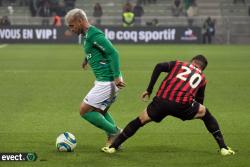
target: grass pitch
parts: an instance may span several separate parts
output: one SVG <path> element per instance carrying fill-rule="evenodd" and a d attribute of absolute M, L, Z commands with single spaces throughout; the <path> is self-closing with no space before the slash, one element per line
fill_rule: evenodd
<path fill-rule="evenodd" d="M 83 59 L 83 53 L 81 47 L 77 45 L 9 45 L 0 49 L 0 152 L 37 152 L 38 160 L 34 162 L 0 162 L 0 166 L 113 166 L 137 166 L 200 167 L 208 166 L 213 167 L 244 167 L 249 166 L 250 124 L 249 100 L 250 90 L 250 46 L 219 45 L 215 46 L 195 45 L 117 45 L 121 58 L 121 67 L 127 87 L 122 90 L 116 102 L 110 110 L 118 125 L 122 127 L 141 113 L 148 103 L 141 102 L 139 96 L 146 88 L 155 64 L 159 62 L 178 59 L 183 60 L 188 60 L 197 54 L 204 54 L 208 59 L 209 63 L 205 73 L 208 81 L 205 104 L 215 116 L 220 124 L 226 143 L 237 151 L 236 156 L 222 157 L 217 152 L 218 147 L 211 135 L 207 132 L 202 122 L 198 120 L 183 122 L 175 118 L 168 117 L 159 124 L 152 123 L 145 126 L 132 138 L 123 144 L 123 150 L 114 155 L 107 155 L 99 151 L 104 144 L 107 137 L 102 131 L 92 126 L 79 116 L 79 104 L 88 91 L 93 85 L 94 78 L 91 70 L 85 71 L 81 70 L 81 63 Z M 56 137 L 65 130 L 74 134 L 77 139 L 77 147 L 74 153 L 61 153 L 56 151 L 55 144 Z M 154 90 L 156 91 L 164 75 L 162 73 Z"/>

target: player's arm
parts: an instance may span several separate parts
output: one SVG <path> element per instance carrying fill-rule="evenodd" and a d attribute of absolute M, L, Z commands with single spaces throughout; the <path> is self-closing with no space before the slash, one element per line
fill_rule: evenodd
<path fill-rule="evenodd" d="M 205 84 L 199 88 L 196 95 L 195 99 L 198 103 L 203 104 L 205 95 L 205 92 L 206 84 Z"/>
<path fill-rule="evenodd" d="M 82 63 L 82 68 L 86 70 L 87 68 L 88 61 L 87 58 L 85 58 Z"/>
<path fill-rule="evenodd" d="M 96 37 L 93 42 L 94 47 L 95 47 L 105 54 L 106 55 L 110 56 L 111 60 L 111 68 L 113 69 L 114 73 L 115 82 L 118 87 L 121 88 L 125 86 L 125 83 L 123 82 L 120 70 L 120 62 L 118 53 L 109 40 L 103 35 L 100 35 Z"/>
<path fill-rule="evenodd" d="M 116 50 L 108 39 L 106 39 L 104 35 L 98 35 L 93 41 L 93 46 L 100 50 L 101 52 L 106 53 L 103 55 L 107 55 L 111 57 L 112 65 L 112 67 L 114 71 L 114 77 L 116 78 L 120 76 L 120 67 L 119 58 L 118 54 Z"/>
<path fill-rule="evenodd" d="M 170 72 L 174 66 L 176 62 L 175 61 L 171 61 L 171 62 L 158 63 L 155 67 L 151 76 L 151 78 L 148 86 L 146 91 L 142 94 L 142 99 L 143 99 L 147 96 L 149 97 L 151 94 L 154 86 L 157 80 L 158 79 L 161 72 Z"/>

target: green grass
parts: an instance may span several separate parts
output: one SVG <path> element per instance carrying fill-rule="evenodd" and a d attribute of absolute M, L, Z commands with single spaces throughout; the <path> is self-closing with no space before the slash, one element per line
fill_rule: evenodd
<path fill-rule="evenodd" d="M 188 60 L 193 56 L 201 53 L 207 56 L 209 64 L 205 73 L 208 80 L 205 103 L 218 120 L 226 141 L 229 145 L 237 151 L 237 155 L 230 157 L 221 157 L 217 152 L 217 145 L 211 136 L 206 130 L 202 122 L 198 120 L 183 122 L 170 116 L 159 124 L 151 123 L 142 128 L 135 136 L 124 143 L 122 151 L 114 155 L 106 155 L 99 150 L 104 145 L 106 138 L 103 132 L 95 128 L 80 118 L 78 110 L 81 101 L 93 84 L 94 78 L 91 71 L 82 71 L 81 66 L 83 55 L 81 47 L 77 45 L 10 45 L 0 50 L 0 152 L 36 152 L 38 156 L 37 162 L 0 162 L 0 166 L 117 166 L 121 167 L 136 166 L 201 167 L 207 166 L 212 167 L 229 167 L 233 166 L 242 167 L 249 166 L 250 124 L 249 100 L 250 90 L 250 46 L 220 45 L 216 46 L 194 45 L 116 45 L 121 55 L 121 66 L 127 86 L 122 90 L 116 103 L 111 107 L 110 111 L 120 127 L 124 127 L 127 123 L 136 117 L 149 104 L 140 101 L 139 96 L 146 88 L 151 74 L 155 64 L 162 61 L 168 61 L 177 59 Z M 60 153 L 55 150 L 55 139 L 63 131 L 73 132 L 77 139 L 77 147 L 74 153 Z M 154 90 L 156 91 L 160 82 L 158 82 Z M 163 73 L 159 79 L 163 78 Z"/>

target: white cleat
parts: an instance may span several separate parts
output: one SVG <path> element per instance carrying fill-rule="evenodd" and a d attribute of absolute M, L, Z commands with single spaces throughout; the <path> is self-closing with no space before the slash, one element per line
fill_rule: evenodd
<path fill-rule="evenodd" d="M 234 151 L 229 147 L 228 146 L 226 150 L 226 148 L 222 148 L 220 151 L 220 154 L 223 156 L 234 155 L 235 153 L 235 151 Z"/>
<path fill-rule="evenodd" d="M 112 154 L 116 152 L 116 149 L 115 148 L 103 147 L 101 150 L 106 153 Z"/>

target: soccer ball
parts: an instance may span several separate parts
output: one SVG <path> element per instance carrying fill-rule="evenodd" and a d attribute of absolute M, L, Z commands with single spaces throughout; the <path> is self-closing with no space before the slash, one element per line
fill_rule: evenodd
<path fill-rule="evenodd" d="M 56 148 L 59 150 L 57 151 L 64 152 L 70 152 L 74 150 L 76 146 L 76 139 L 74 135 L 68 132 L 65 132 L 61 134 L 57 137 L 56 142 Z"/>

